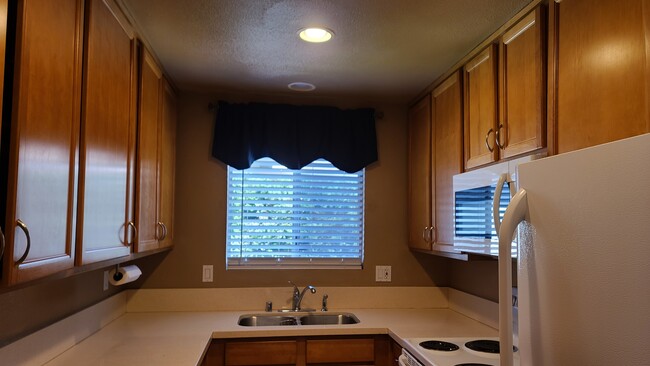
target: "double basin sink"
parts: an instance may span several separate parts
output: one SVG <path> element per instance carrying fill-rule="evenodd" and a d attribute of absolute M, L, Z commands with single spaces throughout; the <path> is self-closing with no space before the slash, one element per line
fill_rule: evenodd
<path fill-rule="evenodd" d="M 352 313 L 305 313 L 285 314 L 264 313 L 260 314 L 248 314 L 240 316 L 238 324 L 242 326 L 286 326 L 309 325 L 336 325 L 355 324 L 359 323 L 359 319 Z"/>

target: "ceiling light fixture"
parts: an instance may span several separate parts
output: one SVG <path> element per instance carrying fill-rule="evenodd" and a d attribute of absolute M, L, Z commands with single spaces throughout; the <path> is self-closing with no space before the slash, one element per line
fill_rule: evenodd
<path fill-rule="evenodd" d="M 287 85 L 290 90 L 301 92 L 307 92 L 315 90 L 315 85 L 305 82 L 293 82 Z"/>
<path fill-rule="evenodd" d="M 334 33 L 332 30 L 324 28 L 316 27 L 309 28 L 305 28 L 301 29 L 298 33 L 301 39 L 308 42 L 316 43 L 320 43 L 328 41 L 333 37 Z"/>

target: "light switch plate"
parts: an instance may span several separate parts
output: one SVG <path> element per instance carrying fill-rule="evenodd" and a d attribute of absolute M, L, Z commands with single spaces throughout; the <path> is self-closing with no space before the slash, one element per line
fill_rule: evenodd
<path fill-rule="evenodd" d="M 376 282 L 391 282 L 391 266 L 383 265 L 381 266 L 376 266 Z"/>
<path fill-rule="evenodd" d="M 202 281 L 205 282 L 213 282 L 213 265 L 203 265 L 203 272 Z"/>
<path fill-rule="evenodd" d="M 103 291 L 107 291 L 109 287 L 109 271 L 107 270 L 106 269 L 103 273 Z"/>

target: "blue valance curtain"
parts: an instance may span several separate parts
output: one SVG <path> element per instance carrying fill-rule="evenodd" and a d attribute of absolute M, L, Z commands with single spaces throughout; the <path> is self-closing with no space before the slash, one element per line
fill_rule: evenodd
<path fill-rule="evenodd" d="M 235 104 L 219 101 L 212 150 L 212 156 L 237 169 L 246 169 L 256 160 L 263 157 L 270 157 L 290 169 L 299 169 L 320 158 L 326 159 L 339 169 L 349 173 L 357 172 L 377 160 L 377 151 L 374 110 L 370 108 L 347 110 L 324 106 L 307 106 L 259 103 Z"/>

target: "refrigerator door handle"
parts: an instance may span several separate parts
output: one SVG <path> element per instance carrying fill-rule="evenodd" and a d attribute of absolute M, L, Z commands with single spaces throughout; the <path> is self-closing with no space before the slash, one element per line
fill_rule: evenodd
<path fill-rule="evenodd" d="M 507 173 L 504 173 L 499 176 L 499 179 L 496 186 L 494 195 L 493 200 L 493 219 L 496 233 L 499 235 L 501 223 L 499 212 L 500 204 L 500 199 L 503 187 L 506 182 L 508 176 Z"/>
<path fill-rule="evenodd" d="M 513 238 L 516 229 L 520 222 L 524 220 L 528 211 L 527 194 L 525 189 L 520 189 L 514 196 L 507 208 L 502 222 L 498 231 L 499 237 L 499 258 L 498 262 L 499 282 L 499 323 L 500 345 L 501 352 L 500 363 L 501 366 L 513 366 L 514 362 L 513 355 L 513 312 L 511 304 L 512 298 L 512 263 L 511 250 Z"/>

